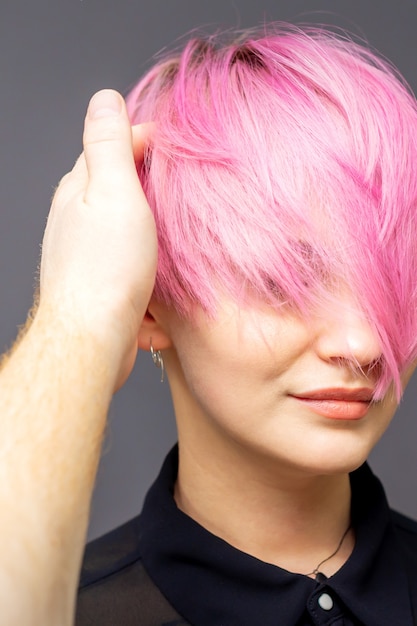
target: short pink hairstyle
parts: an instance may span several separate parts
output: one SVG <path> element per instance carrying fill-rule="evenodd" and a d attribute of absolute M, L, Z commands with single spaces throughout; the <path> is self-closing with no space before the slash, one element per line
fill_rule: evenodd
<path fill-rule="evenodd" d="M 336 307 L 341 286 L 348 286 L 379 339 L 382 350 L 377 398 L 393 380 L 399 396 L 401 392 L 400 374 L 417 357 L 417 109 L 415 99 L 395 70 L 366 47 L 321 28 L 301 28 L 276 23 L 259 31 L 191 39 L 181 51 L 159 61 L 130 92 L 127 101 L 132 123 L 155 122 L 153 141 L 140 175 L 157 223 L 159 239 L 159 259 L 155 296 L 191 319 L 196 304 L 213 316 L 220 290 L 241 301 L 255 294 L 277 307 L 285 303 L 307 317 L 317 304 Z"/>

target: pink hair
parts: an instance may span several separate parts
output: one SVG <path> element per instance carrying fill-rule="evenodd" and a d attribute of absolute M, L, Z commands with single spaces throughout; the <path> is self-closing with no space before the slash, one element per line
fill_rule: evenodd
<path fill-rule="evenodd" d="M 320 28 L 298 28 L 277 24 L 258 32 L 250 31 L 230 43 L 217 36 L 190 40 L 182 52 L 158 62 L 130 93 L 127 106 L 133 123 L 155 121 L 155 135 L 141 177 L 157 223 L 159 238 L 159 261 L 155 295 L 182 314 L 191 317 L 196 304 L 214 316 L 219 290 L 240 301 L 254 293 L 278 307 L 284 302 L 306 317 L 319 304 L 337 305 L 341 287 L 348 286 L 379 340 L 382 350 L 377 398 L 381 396 L 392 380 L 401 394 L 400 373 L 417 357 L 417 109 L 415 100 L 394 70 L 367 48 Z"/>

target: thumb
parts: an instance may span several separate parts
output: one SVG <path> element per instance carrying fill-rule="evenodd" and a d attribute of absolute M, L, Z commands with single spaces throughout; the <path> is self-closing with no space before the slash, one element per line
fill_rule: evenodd
<path fill-rule="evenodd" d="M 84 152 L 88 173 L 88 185 L 86 191 L 86 198 L 100 196 L 108 199 L 116 194 L 120 202 L 130 197 L 134 186 L 134 193 L 143 194 L 137 176 L 132 144 L 132 132 L 123 97 L 117 92 L 109 89 L 100 91 L 93 96 L 90 102 L 85 120 L 84 135 Z"/>

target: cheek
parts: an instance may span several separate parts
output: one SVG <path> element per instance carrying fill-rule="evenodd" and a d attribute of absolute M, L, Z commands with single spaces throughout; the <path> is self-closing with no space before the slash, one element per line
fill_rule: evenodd
<path fill-rule="evenodd" d="M 193 397 L 206 406 L 210 404 L 218 405 L 227 403 L 231 397 L 236 396 L 241 392 L 242 385 L 251 386 L 252 373 L 255 368 L 253 362 L 249 364 L 244 352 L 235 344 L 229 341 L 213 342 L 213 336 L 209 342 L 207 338 L 194 335 L 186 343 L 178 341 L 176 348 L 181 369 L 187 390 Z"/>
<path fill-rule="evenodd" d="M 184 385 L 183 391 L 191 396 L 204 412 L 213 416 L 217 414 L 224 419 L 233 419 L 246 420 L 261 410 L 268 408 L 270 403 L 275 401 L 277 393 L 283 385 L 280 379 L 281 375 L 289 370 L 308 346 L 308 335 L 293 324 L 285 324 L 275 316 L 265 316 L 261 319 L 257 316 L 240 314 L 226 323 L 190 328 L 181 327 L 176 329 L 174 340 Z"/>

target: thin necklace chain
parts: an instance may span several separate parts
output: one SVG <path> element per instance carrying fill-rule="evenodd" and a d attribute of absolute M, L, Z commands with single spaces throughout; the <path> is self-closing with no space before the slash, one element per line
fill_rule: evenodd
<path fill-rule="evenodd" d="M 343 534 L 341 538 L 337 547 L 334 552 L 319 563 L 313 571 L 305 575 L 308 576 L 313 576 L 313 575 L 317 578 L 318 575 L 322 574 L 320 571 L 320 567 L 325 563 L 337 555 L 337 554 L 341 548 L 344 541 L 347 535 L 351 529 L 351 524 L 349 524 L 349 525 Z"/>

